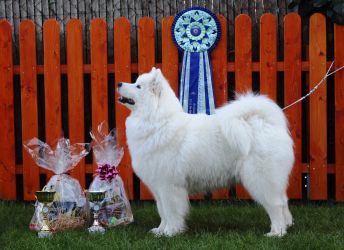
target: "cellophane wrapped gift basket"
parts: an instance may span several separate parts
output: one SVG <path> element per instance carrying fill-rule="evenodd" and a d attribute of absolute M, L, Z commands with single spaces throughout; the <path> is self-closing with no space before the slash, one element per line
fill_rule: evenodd
<path fill-rule="evenodd" d="M 78 143 L 71 145 L 68 139 L 63 138 L 59 138 L 55 150 L 52 150 L 50 146 L 36 138 L 33 138 L 24 144 L 24 148 L 28 151 L 38 166 L 49 170 L 55 173 L 44 187 L 42 191 L 47 191 L 56 192 L 52 203 L 49 210 L 48 219 L 49 226 L 52 231 L 61 231 L 67 229 L 80 228 L 86 226 L 89 222 L 89 208 L 83 191 L 78 181 L 67 174 L 67 172 L 74 168 L 81 159 L 89 153 L 90 149 L 90 145 L 86 143 Z M 31 220 L 30 225 L 31 230 L 37 231 L 41 230 L 43 217 L 42 212 L 43 204 L 37 201 L 36 202 L 34 215 Z"/>
<path fill-rule="evenodd" d="M 117 144 L 116 129 L 111 130 L 109 134 L 107 126 L 104 122 L 98 126 L 97 131 L 93 131 L 90 133 L 92 138 L 92 148 L 96 163 L 97 163 L 97 174 L 92 182 L 88 191 L 98 191 L 105 192 L 105 199 L 103 202 L 99 212 L 99 222 L 105 226 L 111 227 L 123 224 L 130 224 L 133 220 L 133 216 L 130 205 L 124 187 L 123 182 L 118 172 L 117 167 L 123 156 L 123 148 Z"/>

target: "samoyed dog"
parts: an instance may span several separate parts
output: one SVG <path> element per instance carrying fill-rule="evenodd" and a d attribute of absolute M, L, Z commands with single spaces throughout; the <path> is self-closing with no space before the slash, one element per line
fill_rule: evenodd
<path fill-rule="evenodd" d="M 264 207 L 271 220 L 271 231 L 266 235 L 271 236 L 283 236 L 293 221 L 288 206 L 287 190 L 288 180 L 294 161 L 293 142 L 289 133 L 285 115 L 275 102 L 264 96 L 246 94 L 216 110 L 214 115 L 184 113 L 181 105 L 169 84 L 159 69 L 153 68 L 150 72 L 140 75 L 135 83 L 120 83 L 117 88 L 120 95 L 119 102 L 126 106 L 131 112 L 126 121 L 126 130 L 127 142 L 131 156 L 133 168 L 138 177 L 146 184 L 155 198 L 161 222 L 158 227 L 151 230 L 154 234 L 170 236 L 183 232 L 186 228 L 185 219 L 189 209 L 189 194 L 214 190 L 220 188 L 229 186 L 233 180 L 242 183 L 253 199 Z"/>

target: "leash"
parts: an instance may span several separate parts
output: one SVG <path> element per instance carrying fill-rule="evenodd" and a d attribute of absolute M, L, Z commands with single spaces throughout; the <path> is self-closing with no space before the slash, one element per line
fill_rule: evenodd
<path fill-rule="evenodd" d="M 312 94 L 316 91 L 319 87 L 330 75 L 334 74 L 339 71 L 343 69 L 344 69 L 344 65 L 338 68 L 330 73 L 331 70 L 333 66 L 334 62 L 333 60 L 332 62 L 324 77 L 305 95 L 303 96 L 299 99 L 288 105 L 281 110 L 285 110 L 291 107 L 300 102 L 311 95 Z"/>

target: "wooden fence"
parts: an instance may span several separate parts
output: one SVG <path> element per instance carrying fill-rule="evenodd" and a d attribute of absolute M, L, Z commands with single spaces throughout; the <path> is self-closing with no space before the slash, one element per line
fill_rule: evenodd
<path fill-rule="evenodd" d="M 13 65 L 12 54 L 12 31 L 11 24 L 4 20 L 0 22 L 0 198 L 16 200 L 17 176 L 23 175 L 23 191 L 25 200 L 33 200 L 35 191 L 40 190 L 40 174 L 45 174 L 49 177 L 51 173 L 37 167 L 29 155 L 23 151 L 22 165 L 16 163 L 15 139 L 21 134 L 22 142 L 39 135 L 39 116 L 45 116 L 45 139 L 50 144 L 59 136 L 62 129 L 62 118 L 65 114 L 62 110 L 61 75 L 67 74 L 68 82 L 67 90 L 68 94 L 68 134 L 72 143 L 85 141 L 85 117 L 84 74 L 91 74 L 91 117 L 93 130 L 103 120 L 109 121 L 109 100 L 113 100 L 114 93 L 108 94 L 108 76 L 114 74 L 113 88 L 118 82 L 131 82 L 133 74 L 148 72 L 152 66 L 160 67 L 174 89 L 178 94 L 179 70 L 179 61 L 178 52 L 172 41 L 170 29 L 174 18 L 170 16 L 162 19 L 161 43 L 162 47 L 162 63 L 155 62 L 155 27 L 153 19 L 143 16 L 138 23 L 138 63 L 131 63 L 130 30 L 130 21 L 125 18 L 117 18 L 114 22 L 114 65 L 107 62 L 107 23 L 102 19 L 93 19 L 90 25 L 90 44 L 91 64 L 83 64 L 83 30 L 81 21 L 76 19 L 68 20 L 66 27 L 66 52 L 67 64 L 60 64 L 60 27 L 57 21 L 49 20 L 44 23 L 43 30 L 44 65 L 36 65 L 36 52 L 35 25 L 31 20 L 21 21 L 19 31 L 20 65 Z M 308 61 L 301 61 L 301 19 L 296 13 L 285 15 L 284 24 L 284 61 L 277 61 L 277 34 L 276 17 L 271 14 L 263 14 L 260 20 L 260 62 L 252 62 L 252 23 L 250 17 L 244 14 L 235 17 L 235 62 L 227 60 L 227 22 L 224 16 L 218 15 L 223 32 L 220 42 L 211 55 L 214 80 L 214 88 L 217 106 L 224 104 L 228 99 L 228 90 L 233 85 L 238 93 L 252 89 L 252 72 L 259 72 L 260 93 L 268 95 L 276 101 L 277 95 L 277 73 L 282 72 L 284 76 L 283 98 L 285 106 L 302 96 L 302 86 L 309 82 L 309 89 L 321 80 L 330 64 L 326 58 L 326 18 L 318 13 L 310 17 Z M 309 174 L 309 199 L 314 200 L 328 200 L 327 179 L 328 174 L 335 174 L 335 197 L 337 201 L 344 201 L 344 70 L 336 74 L 334 79 L 335 117 L 335 164 L 327 164 L 327 89 L 324 83 L 309 99 L 309 112 L 303 114 L 300 104 L 294 106 L 286 111 L 295 145 L 296 162 L 290 179 L 288 192 L 291 199 L 302 199 L 302 174 Z M 130 157 L 126 146 L 125 153 L 119 168 L 130 200 L 134 198 L 133 173 L 130 164 Z M 336 25 L 334 42 L 335 68 L 344 65 L 344 26 Z M 125 146 L 125 133 L 124 124 L 128 111 L 122 106 L 115 102 L 115 121 L 120 143 Z M 309 162 L 302 163 L 302 119 L 303 115 L 308 115 L 309 147 Z M 86 189 L 86 174 L 94 173 L 94 165 L 82 161 L 71 173 Z M 37 78 L 44 75 L 44 104 L 38 102 Z M 228 199 L 230 195 L 228 189 L 212 192 L 212 199 Z M 152 198 L 145 186 L 140 184 L 140 200 L 146 200 Z M 244 189 L 238 184 L 235 189 L 237 197 L 242 199 L 249 198 Z M 14 91 L 14 78 L 20 76 L 20 91 Z M 21 119 L 21 131 L 15 130 L 15 119 Z M 15 108 L 14 100 L 19 94 L 22 104 Z M 228 81 L 228 74 L 235 74 L 233 83 Z M 307 80 L 302 82 L 302 71 L 307 73 Z M 204 195 L 196 195 L 194 199 L 202 199 Z"/>
<path fill-rule="evenodd" d="M 224 15 L 228 23 L 229 56 L 233 57 L 234 32 L 233 25 L 235 17 L 240 14 L 248 14 L 252 19 L 252 36 L 254 39 L 258 37 L 259 18 L 265 11 L 276 15 L 278 27 L 282 30 L 283 18 L 288 11 L 287 6 L 288 0 L 242 0 L 238 1 L 218 0 L 0 0 L 0 19 L 8 19 L 13 25 L 13 39 L 15 44 L 19 43 L 19 29 L 20 21 L 27 19 L 33 20 L 36 25 L 37 59 L 37 63 L 43 63 L 43 48 L 42 44 L 43 36 L 43 24 L 47 19 L 52 18 L 56 19 L 61 25 L 61 34 L 60 39 L 62 44 L 66 43 L 65 25 L 70 18 L 77 18 L 81 20 L 83 24 L 83 33 L 84 63 L 90 63 L 90 55 L 89 26 L 92 19 L 97 18 L 102 18 L 107 21 L 108 31 L 108 61 L 113 63 L 113 20 L 119 17 L 126 17 L 130 21 L 131 27 L 131 48 L 132 62 L 137 62 L 137 24 L 139 19 L 144 16 L 149 16 L 155 21 L 156 39 L 156 54 L 159 61 L 161 61 L 161 39 L 157 39 L 161 34 L 161 22 L 163 17 L 176 15 L 178 12 L 192 6 L 199 6 L 207 8 L 214 13 Z M 15 46 L 13 50 L 14 56 L 14 63 L 19 63 L 19 46 Z M 61 62 L 66 63 L 66 50 L 65 46 L 61 46 Z M 251 54 L 255 58 L 258 54 L 255 45 Z M 278 34 L 278 40 L 282 42 L 283 36 L 283 32 Z"/>

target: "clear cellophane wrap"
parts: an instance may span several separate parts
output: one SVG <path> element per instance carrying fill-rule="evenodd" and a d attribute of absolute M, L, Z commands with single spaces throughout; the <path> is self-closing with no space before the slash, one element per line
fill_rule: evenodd
<path fill-rule="evenodd" d="M 77 165 L 79 161 L 89 153 L 90 149 L 90 145 L 86 143 L 78 143 L 71 145 L 68 139 L 62 137 L 58 139 L 55 150 L 52 150 L 50 146 L 36 138 L 30 140 L 24 144 L 24 147 L 32 157 L 38 166 L 51 171 L 55 173 L 41 191 L 56 191 L 53 202 L 49 204 L 48 223 L 52 231 L 61 231 L 67 229 L 84 227 L 88 223 L 89 217 L 89 210 L 84 193 L 78 181 L 67 174 L 67 172 L 71 170 Z M 31 220 L 30 225 L 31 230 L 37 231 L 41 230 L 43 217 L 42 212 L 43 204 L 37 201 L 35 202 L 35 212 Z"/>
<path fill-rule="evenodd" d="M 92 148 L 95 160 L 98 166 L 97 173 L 90 186 L 89 191 L 105 191 L 105 199 L 102 204 L 99 214 L 99 220 L 104 226 L 111 227 L 123 224 L 127 224 L 133 222 L 133 216 L 128 198 L 127 197 L 122 180 L 117 169 L 117 167 L 123 156 L 123 148 L 118 145 L 115 128 L 108 133 L 108 128 L 103 122 L 98 126 L 97 131 L 90 132 L 92 139 Z"/>

